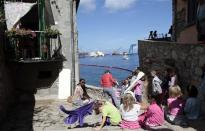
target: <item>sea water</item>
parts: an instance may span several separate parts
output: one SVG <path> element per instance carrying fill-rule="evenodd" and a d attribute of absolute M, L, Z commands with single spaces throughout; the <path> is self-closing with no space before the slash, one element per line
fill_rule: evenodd
<path fill-rule="evenodd" d="M 129 54 L 128 59 L 124 59 L 122 55 L 107 55 L 103 57 L 89 57 L 81 58 L 79 59 L 80 63 L 80 78 L 82 78 L 86 79 L 86 83 L 90 85 L 99 86 L 100 86 L 100 78 L 102 74 L 103 74 L 105 70 L 110 70 L 114 78 L 116 78 L 119 83 L 123 80 L 126 79 L 131 72 L 119 69 L 115 69 L 116 66 L 117 67 L 130 70 L 133 70 L 139 66 L 138 55 L 134 54 L 136 55 L 130 55 Z M 86 66 L 88 65 L 97 65 L 95 66 Z M 110 67 L 114 67 L 114 68 L 108 68 L 108 66 Z M 103 67 L 97 67 L 99 66 L 105 66 Z"/>

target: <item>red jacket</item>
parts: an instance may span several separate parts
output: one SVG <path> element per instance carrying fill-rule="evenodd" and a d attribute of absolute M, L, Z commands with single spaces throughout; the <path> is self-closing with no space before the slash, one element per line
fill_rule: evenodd
<path fill-rule="evenodd" d="M 100 82 L 101 86 L 106 88 L 109 87 L 113 87 L 113 84 L 117 82 L 116 81 L 113 77 L 112 74 L 108 73 L 107 73 L 103 75 L 102 76 Z"/>

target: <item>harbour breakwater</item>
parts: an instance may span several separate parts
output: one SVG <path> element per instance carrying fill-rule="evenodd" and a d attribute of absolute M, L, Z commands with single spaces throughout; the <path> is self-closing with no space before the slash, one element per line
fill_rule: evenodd
<path fill-rule="evenodd" d="M 100 86 L 100 85 L 99 81 L 101 76 L 104 72 L 106 70 L 110 70 L 113 75 L 118 81 L 119 82 L 127 77 L 131 72 L 133 70 L 139 65 L 138 62 L 138 55 L 134 54 L 135 55 L 131 55 L 127 56 L 130 58 L 128 60 L 124 60 L 122 55 L 107 55 L 103 57 L 91 57 L 81 58 L 79 59 L 80 63 L 80 77 L 86 79 L 87 84 L 96 86 Z"/>

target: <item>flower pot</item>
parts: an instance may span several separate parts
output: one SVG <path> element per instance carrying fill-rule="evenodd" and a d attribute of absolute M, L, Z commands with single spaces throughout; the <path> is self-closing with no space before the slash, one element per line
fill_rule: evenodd
<path fill-rule="evenodd" d="M 56 34 L 52 34 L 54 35 L 46 35 L 47 38 L 51 38 L 55 39 L 59 36 Z"/>

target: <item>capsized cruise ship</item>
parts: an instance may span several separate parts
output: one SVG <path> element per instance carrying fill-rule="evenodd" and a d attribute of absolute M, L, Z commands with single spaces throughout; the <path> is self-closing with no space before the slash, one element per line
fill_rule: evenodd
<path fill-rule="evenodd" d="M 105 54 L 103 52 L 99 51 L 92 51 L 94 52 L 90 52 L 89 55 L 89 56 L 94 57 L 103 57 Z"/>

